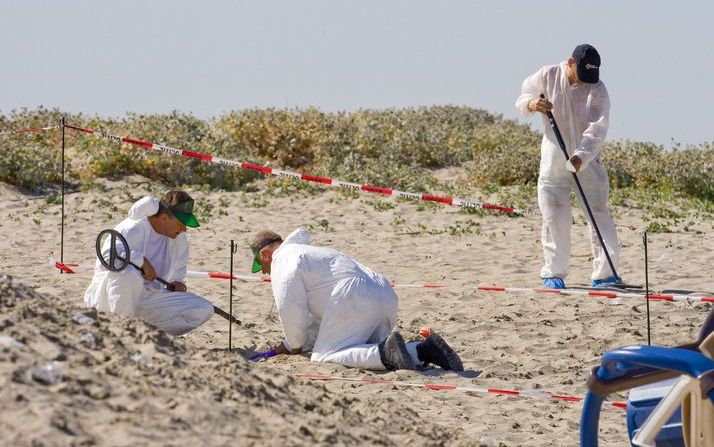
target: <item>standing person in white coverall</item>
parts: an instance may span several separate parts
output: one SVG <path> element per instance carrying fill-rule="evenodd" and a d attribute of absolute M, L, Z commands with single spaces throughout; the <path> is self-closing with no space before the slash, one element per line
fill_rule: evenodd
<path fill-rule="evenodd" d="M 540 169 L 538 184 L 538 204 L 543 217 L 542 240 L 545 261 L 541 274 L 545 287 L 563 289 L 568 271 L 571 246 L 571 215 L 570 194 L 576 185 L 552 129 L 547 123 L 546 112 L 551 111 L 558 125 L 570 157 L 569 162 L 575 170 L 613 263 L 614 269 L 618 268 L 619 251 L 616 229 L 608 209 L 609 182 L 607 172 L 601 161 L 601 153 L 608 128 L 610 103 L 607 89 L 599 77 L 600 57 L 596 49 L 590 45 L 584 44 L 576 47 L 569 59 L 558 64 L 545 66 L 524 80 L 521 91 L 515 105 L 525 116 L 535 112 L 543 113 L 545 131 L 542 139 Z M 621 279 L 613 273 L 591 223 L 590 234 L 593 257 L 592 285 L 596 287 L 621 283 Z M 578 202 L 585 213 L 584 205 L 578 193 Z"/>
<path fill-rule="evenodd" d="M 285 339 L 273 348 L 273 354 L 294 354 L 312 349 L 311 361 L 337 363 L 345 366 L 377 370 L 416 369 L 417 365 L 435 364 L 446 370 L 463 371 L 463 366 L 459 357 L 438 334 L 432 333 L 425 341 L 406 344 L 400 334 L 393 330 L 397 320 L 398 299 L 387 279 L 351 258 L 333 249 L 309 245 L 311 235 L 305 230 L 299 227 L 284 240 L 273 231 L 263 231 L 257 234 L 251 244 L 253 255 L 253 272 L 261 271 L 271 275 L 272 288 Z"/>
<path fill-rule="evenodd" d="M 114 229 L 123 235 L 129 245 L 131 261 L 143 268 L 143 274 L 137 269 L 130 267 L 118 272 L 110 272 L 97 260 L 92 281 L 85 294 L 85 304 L 98 310 L 111 312 L 127 317 L 137 317 L 172 335 L 182 335 L 198 327 L 208 320 L 214 312 L 212 304 L 198 295 L 188 292 L 184 283 L 187 269 L 188 251 L 187 227 L 198 227 L 199 223 L 193 213 L 193 199 L 184 191 L 168 191 L 161 200 L 150 196 L 142 198 L 130 208 L 127 219 L 118 224 Z M 161 277 L 171 284 L 171 291 L 153 279 Z M 110 240 L 108 237 L 102 248 L 103 255 L 107 260 Z M 120 243 L 116 248 L 123 257 L 123 248 Z"/>

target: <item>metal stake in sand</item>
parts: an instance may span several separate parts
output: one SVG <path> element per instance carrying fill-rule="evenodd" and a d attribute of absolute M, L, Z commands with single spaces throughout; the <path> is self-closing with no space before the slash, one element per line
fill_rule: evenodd
<path fill-rule="evenodd" d="M 583 189 L 575 172 L 572 172 L 573 177 L 590 219 L 592 225 L 596 232 L 599 241 L 603 249 L 612 272 L 614 276 L 619 278 L 605 243 L 585 195 Z M 548 111 L 546 114 L 549 120 L 552 129 L 555 135 L 561 149 L 567 161 L 570 160 L 565 144 L 552 112 Z M 540 97 L 545 99 L 545 95 L 541 93 Z"/>
<path fill-rule="evenodd" d="M 233 311 L 232 313 L 233 305 L 233 267 L 234 255 L 236 252 L 237 248 L 234 240 L 230 240 L 230 270 L 229 293 L 229 313 L 230 317 L 229 322 L 229 329 L 228 333 L 229 337 L 229 353 L 232 352 L 232 327 Z"/>
<path fill-rule="evenodd" d="M 143 268 L 132 262 L 130 258 L 130 249 L 128 243 L 122 234 L 115 230 L 111 229 L 105 229 L 99 233 L 96 239 L 95 245 L 97 257 L 102 265 L 108 270 L 114 272 L 122 271 L 130 265 L 144 274 Z M 214 305 L 214 313 L 224 318 L 237 324 L 242 324 L 239 320 L 223 310 Z M 108 258 L 104 258 L 101 247 L 103 239 L 105 235 L 109 235 L 109 249 Z M 160 277 L 156 277 L 155 280 L 165 285 L 169 291 L 173 291 L 173 285 Z M 116 243 L 117 239 L 121 243 L 123 250 L 122 255 L 118 252 Z"/>
<path fill-rule="evenodd" d="M 64 209 L 65 199 L 65 120 L 64 116 L 60 119 L 61 139 L 61 230 L 60 253 L 60 262 L 64 263 L 63 254 L 64 228 L 65 211 Z"/>
<path fill-rule="evenodd" d="M 647 233 L 646 229 L 643 233 L 643 239 L 645 262 L 645 289 L 646 297 L 649 298 L 650 294 L 649 292 L 648 269 L 648 246 Z M 649 302 L 650 300 L 646 298 L 647 327 L 647 338 L 648 346 L 651 345 L 651 337 L 650 314 L 650 309 Z"/>

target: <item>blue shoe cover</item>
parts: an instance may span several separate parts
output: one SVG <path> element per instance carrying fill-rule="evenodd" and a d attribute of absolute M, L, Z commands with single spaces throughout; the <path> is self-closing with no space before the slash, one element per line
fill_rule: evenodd
<path fill-rule="evenodd" d="M 565 288 L 565 284 L 562 278 L 552 277 L 550 278 L 544 278 L 544 287 L 552 289 L 563 289 Z"/>
<path fill-rule="evenodd" d="M 597 279 L 592 281 L 592 287 L 605 287 L 622 283 L 622 279 L 619 277 L 615 276 L 611 276 L 603 279 Z"/>

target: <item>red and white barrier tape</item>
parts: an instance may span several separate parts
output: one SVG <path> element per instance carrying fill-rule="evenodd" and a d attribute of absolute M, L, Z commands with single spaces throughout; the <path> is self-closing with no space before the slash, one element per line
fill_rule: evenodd
<path fill-rule="evenodd" d="M 645 298 L 645 293 L 627 292 L 618 292 L 606 290 L 599 291 L 595 290 L 560 289 L 538 288 L 524 288 L 510 287 L 488 286 L 477 286 L 475 290 L 490 292 L 503 292 L 516 294 L 531 293 L 545 293 L 563 295 L 581 295 L 614 300 L 621 298 L 633 298 L 640 299 Z M 666 294 L 650 293 L 647 298 L 654 301 L 687 302 L 687 303 L 702 302 L 714 303 L 714 296 L 703 296 L 676 294 Z"/>
<path fill-rule="evenodd" d="M 359 190 L 391 196 L 403 197 L 409 199 L 436 202 L 458 207 L 491 210 L 508 213 L 525 214 L 538 214 L 533 211 L 486 203 L 470 201 L 458 198 L 438 196 L 434 195 L 401 191 L 395 189 L 364 184 L 360 184 L 324 177 L 277 169 L 245 162 L 225 159 L 202 153 L 178 149 L 137 139 L 112 135 L 107 133 L 65 124 L 66 127 L 89 135 L 93 135 L 121 143 L 131 144 L 151 150 L 198 159 L 205 162 L 221 164 L 259 172 L 268 175 L 284 176 L 301 180 L 354 190 Z"/>
<path fill-rule="evenodd" d="M 51 265 L 63 272 L 72 274 L 83 271 L 90 270 L 94 268 L 94 262 L 89 262 L 73 263 L 67 262 L 63 263 L 56 259 L 50 258 L 49 261 L 49 265 Z"/>
<path fill-rule="evenodd" d="M 93 264 L 83 263 L 62 263 L 56 260 L 51 259 L 49 264 L 54 266 L 58 269 L 66 273 L 76 273 L 76 271 L 86 270 L 93 268 Z M 211 272 L 188 270 L 185 277 L 190 278 L 230 279 L 230 274 L 223 272 Z M 270 276 L 258 276 L 234 274 L 233 279 L 249 282 L 271 282 Z M 449 286 L 434 284 L 391 284 L 396 288 L 445 288 Z"/>
<path fill-rule="evenodd" d="M 0 131 L 0 134 L 18 134 L 34 132 L 39 132 L 51 130 L 55 129 L 59 129 L 62 127 L 58 125 L 54 125 L 56 126 L 51 126 L 35 128 L 27 128 L 15 130 L 12 130 Z"/>
<path fill-rule="evenodd" d="M 552 401 L 559 401 L 573 403 L 581 403 L 585 398 L 577 396 L 556 394 L 541 390 L 532 390 L 520 391 L 472 386 L 460 386 L 445 384 L 425 383 L 427 384 L 399 381 L 362 378 L 355 378 L 331 376 L 314 374 L 295 374 L 296 377 L 312 381 L 343 381 L 357 383 L 361 385 L 383 385 L 414 388 L 423 388 L 429 390 L 446 390 L 466 392 L 481 394 L 492 394 L 510 396 L 516 396 L 534 399 Z M 607 407 L 626 409 L 626 402 L 609 402 Z"/>
<path fill-rule="evenodd" d="M 475 290 L 486 292 L 502 292 L 516 294 L 533 293 L 563 295 L 561 296 L 579 295 L 616 301 L 621 298 L 642 299 L 646 295 L 643 293 L 590 290 L 564 289 L 503 287 L 499 286 L 476 286 Z M 714 296 L 703 296 L 676 294 L 668 294 L 650 293 L 648 299 L 654 301 L 684 302 L 688 303 L 703 302 L 714 303 Z M 87 263 L 64 263 L 51 259 L 49 264 L 66 273 L 74 273 L 78 270 L 83 270 L 93 268 L 93 264 Z M 187 278 L 230 279 L 230 274 L 223 272 L 210 272 L 187 270 Z M 249 282 L 271 282 L 271 277 L 234 274 L 233 279 Z M 448 288 L 448 285 L 438 284 L 407 284 L 393 283 L 392 286 L 396 288 Z"/>
<path fill-rule="evenodd" d="M 50 264 L 53 265 L 62 272 L 72 274 L 76 273 L 75 271 L 79 266 L 76 264 L 65 264 L 58 261 L 51 261 Z"/>
<path fill-rule="evenodd" d="M 188 270 L 186 276 L 189 278 L 199 278 L 222 279 L 230 279 L 231 277 L 230 273 L 219 272 L 208 272 Z M 266 276 L 253 276 L 249 275 L 233 274 L 233 279 L 237 279 L 242 281 L 251 282 L 271 282 L 270 277 Z"/>
<path fill-rule="evenodd" d="M 189 270 L 187 273 L 187 277 L 198 278 L 225 279 L 230 279 L 230 274 L 222 272 L 206 272 Z M 237 279 L 245 281 L 256 282 L 271 282 L 270 276 L 258 276 L 240 275 L 234 274 L 232 279 Z M 446 288 L 446 285 L 432 284 L 400 284 L 392 283 L 392 287 L 403 288 Z"/>

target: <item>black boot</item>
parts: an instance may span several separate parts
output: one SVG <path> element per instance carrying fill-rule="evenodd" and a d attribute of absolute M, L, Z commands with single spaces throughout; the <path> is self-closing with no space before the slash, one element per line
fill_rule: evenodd
<path fill-rule="evenodd" d="M 425 363 L 430 363 L 438 366 L 445 370 L 464 371 L 463 366 L 460 358 L 446 342 L 437 334 L 432 332 L 425 340 L 418 344 L 416 348 L 419 360 Z"/>
<path fill-rule="evenodd" d="M 395 370 L 399 369 L 414 370 L 416 369 L 414 362 L 407 350 L 406 345 L 401 335 L 394 330 L 383 342 L 378 345 L 380 357 L 383 364 L 387 370 Z"/>

